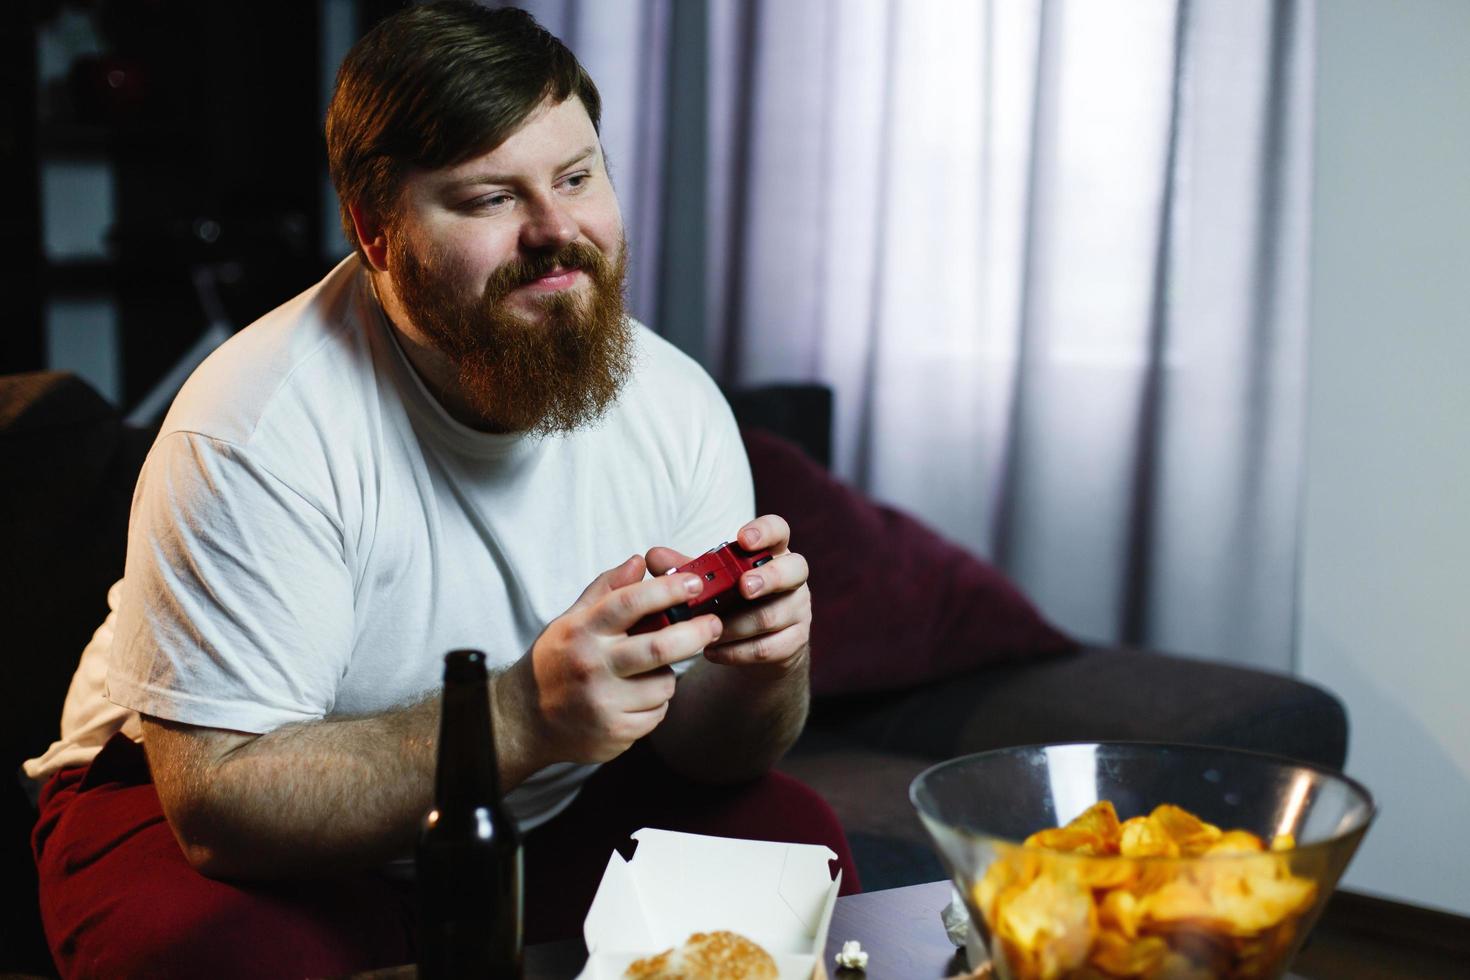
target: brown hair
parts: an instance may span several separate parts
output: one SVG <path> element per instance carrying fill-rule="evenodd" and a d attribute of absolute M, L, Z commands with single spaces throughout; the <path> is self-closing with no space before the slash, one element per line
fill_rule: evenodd
<path fill-rule="evenodd" d="M 363 258 L 348 206 L 354 202 L 385 221 L 395 216 L 402 179 L 410 168 L 430 169 L 457 164 L 499 146 L 543 101 L 579 97 L 595 128 L 600 125 L 600 97 L 593 81 L 570 50 L 523 10 L 509 8 L 490 10 L 468 2 L 437 2 L 411 7 L 386 18 L 354 45 L 339 69 L 325 129 L 330 173 L 337 192 L 345 236 Z"/>

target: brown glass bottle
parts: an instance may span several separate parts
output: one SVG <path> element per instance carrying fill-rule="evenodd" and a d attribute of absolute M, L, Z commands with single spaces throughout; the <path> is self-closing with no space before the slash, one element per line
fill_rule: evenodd
<path fill-rule="evenodd" d="M 522 846 L 519 832 L 501 798 L 490 712 L 485 654 L 471 650 L 454 650 L 446 656 L 434 804 L 425 820 L 416 853 L 416 886 L 418 898 L 418 971 L 420 978 L 519 978 L 522 974 Z"/>

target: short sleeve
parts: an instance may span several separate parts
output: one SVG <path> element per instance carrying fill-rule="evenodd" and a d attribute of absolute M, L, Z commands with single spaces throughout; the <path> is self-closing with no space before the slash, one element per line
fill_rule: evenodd
<path fill-rule="evenodd" d="M 342 530 L 319 501 L 310 500 L 267 470 L 242 447 L 189 432 L 167 434 L 151 451 L 135 493 L 129 528 L 126 570 L 106 690 L 111 701 L 141 713 L 196 725 L 262 734 L 290 722 L 320 719 L 330 713 L 351 652 L 354 630 L 352 575 L 344 558 Z"/>

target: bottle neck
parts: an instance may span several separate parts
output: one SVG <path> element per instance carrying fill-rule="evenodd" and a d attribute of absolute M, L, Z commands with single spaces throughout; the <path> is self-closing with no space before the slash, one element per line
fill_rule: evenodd
<path fill-rule="evenodd" d="M 480 807 L 498 809 L 500 796 L 497 766 L 486 676 L 482 668 L 476 677 L 447 678 L 443 692 L 442 711 L 435 790 L 435 806 L 442 819 L 466 815 Z"/>

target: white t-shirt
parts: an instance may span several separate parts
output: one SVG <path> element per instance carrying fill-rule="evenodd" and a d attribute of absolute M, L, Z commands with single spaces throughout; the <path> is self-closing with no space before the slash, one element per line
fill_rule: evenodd
<path fill-rule="evenodd" d="M 715 385 L 693 361 L 638 324 L 635 369 L 615 404 L 599 422 L 566 436 L 487 435 L 456 422 L 428 392 L 402 352 L 355 259 L 349 258 L 317 285 L 231 338 L 192 375 L 174 403 L 143 468 L 133 501 L 124 579 L 108 593 L 112 612 L 86 649 L 63 710 L 62 739 L 25 769 L 35 779 L 89 760 L 115 730 L 137 738 L 139 712 L 195 725 L 263 734 L 289 722 L 372 714 L 404 705 L 442 686 L 443 653 L 460 646 L 485 649 L 492 665 L 512 664 L 598 574 L 658 544 L 694 555 L 730 538 L 754 513 L 750 472 L 732 415 Z M 557 765 L 539 772 L 507 797 L 519 820 L 529 828 L 559 813 L 594 766 Z"/>

